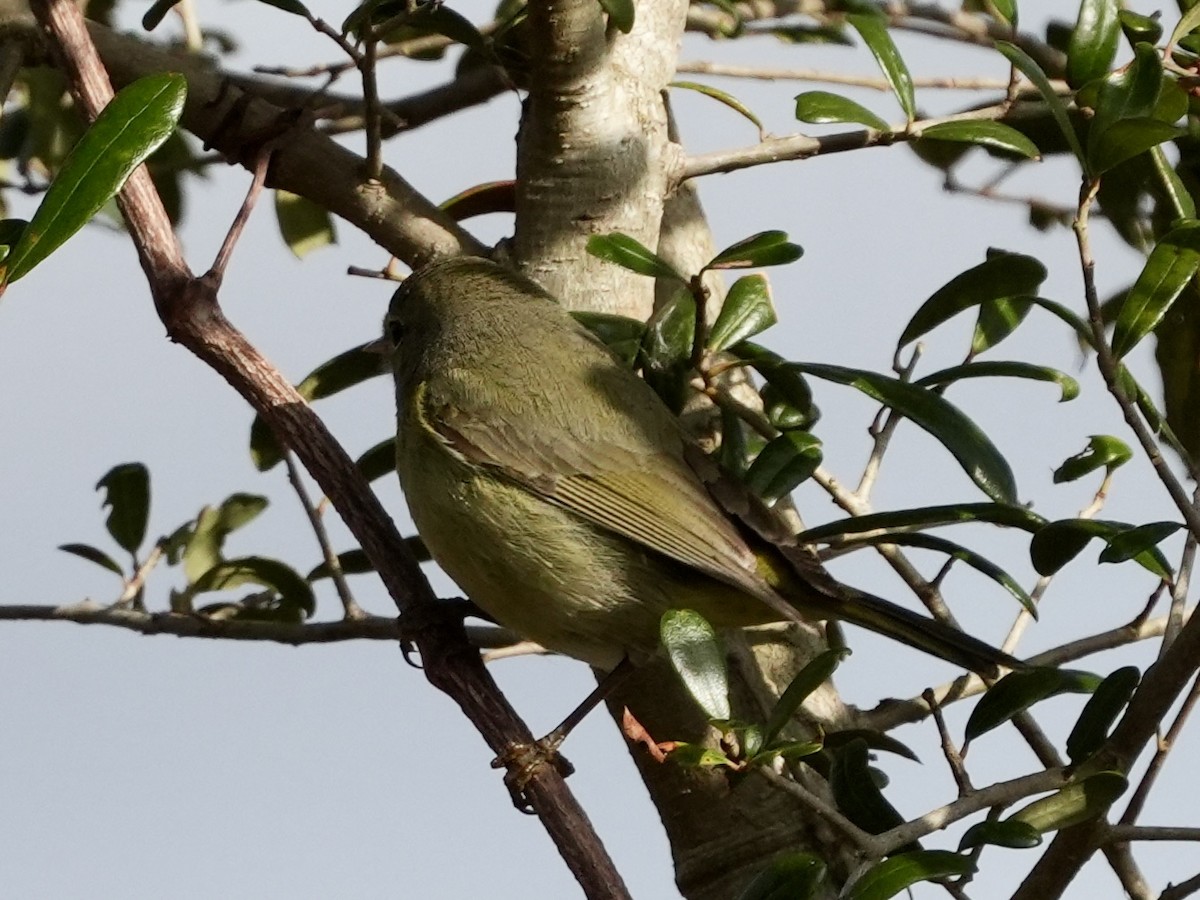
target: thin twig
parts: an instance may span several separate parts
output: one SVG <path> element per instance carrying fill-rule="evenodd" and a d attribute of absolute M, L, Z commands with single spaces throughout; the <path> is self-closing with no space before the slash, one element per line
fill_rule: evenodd
<path fill-rule="evenodd" d="M 1200 874 L 1197 874 L 1176 885 L 1170 885 L 1160 893 L 1158 900 L 1183 900 L 1200 891 Z"/>
<path fill-rule="evenodd" d="M 734 65 L 701 60 L 681 62 L 675 69 L 680 74 L 698 74 L 772 81 L 783 80 L 808 81 L 866 88 L 885 92 L 891 90 L 890 82 L 879 76 L 867 76 L 823 70 Z M 919 88 L 959 90 L 1006 90 L 1009 85 L 1009 79 L 945 77 L 913 77 L 913 86 Z"/>
<path fill-rule="evenodd" d="M 948 731 L 940 706 L 932 689 L 928 689 L 922 693 L 922 697 L 929 706 L 940 737 L 943 753 L 958 788 L 960 797 L 966 795 L 972 791 L 973 787 L 965 767 L 964 761 Z"/>
<path fill-rule="evenodd" d="M 354 598 L 348 584 L 337 554 L 332 546 L 323 518 L 313 504 L 305 487 L 293 454 L 289 451 L 284 454 L 288 477 L 317 540 L 321 553 L 342 605 L 344 619 L 360 619 L 367 615 Z"/>
<path fill-rule="evenodd" d="M 903 417 L 893 409 L 885 408 L 887 414 L 886 419 L 880 427 L 872 429 L 874 443 L 858 485 L 854 492 L 855 496 L 862 502 L 869 502 L 870 493 L 878 476 L 883 457 L 887 450 L 890 440 Z M 919 342 L 914 345 L 909 361 L 905 364 L 896 366 L 900 381 L 909 382 L 923 351 L 923 345 Z"/>
<path fill-rule="evenodd" d="M 380 104 L 377 80 L 377 58 L 378 40 L 370 36 L 364 43 L 364 52 L 359 64 L 363 87 L 365 132 L 366 138 L 366 174 L 369 181 L 378 182 L 382 173 L 382 141 Z"/>
<path fill-rule="evenodd" d="M 1200 841 L 1200 827 L 1115 825 L 1110 827 L 1104 837 L 1105 842 L 1162 841 L 1183 841 L 1196 842 Z"/>
<path fill-rule="evenodd" d="M 754 769 L 775 787 L 782 789 L 848 838 L 854 846 L 870 858 L 882 855 L 874 851 L 878 845 L 876 837 L 861 829 L 844 816 L 841 812 L 817 794 L 811 791 L 795 780 L 785 777 L 768 766 L 759 766 Z"/>

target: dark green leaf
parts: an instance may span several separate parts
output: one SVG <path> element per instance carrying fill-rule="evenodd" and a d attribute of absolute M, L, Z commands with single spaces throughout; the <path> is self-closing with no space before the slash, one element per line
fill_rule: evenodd
<path fill-rule="evenodd" d="M 141 24 L 144 30 L 149 31 L 153 31 L 161 22 L 174 6 L 178 4 L 182 0 L 155 0 L 147 11 L 143 16 Z"/>
<path fill-rule="evenodd" d="M 192 584 L 193 593 L 227 590 L 249 584 L 265 587 L 277 594 L 282 606 L 301 611 L 305 617 L 311 616 L 315 610 L 315 601 L 310 584 L 289 566 L 277 560 L 261 557 L 245 557 L 216 564 Z"/>
<path fill-rule="evenodd" d="M 976 848 L 985 845 L 992 845 L 1015 849 L 1028 849 L 1042 844 L 1040 832 L 1032 826 L 1026 823 L 1010 819 L 1006 821 L 992 820 L 981 822 L 969 828 L 960 841 L 959 851 Z"/>
<path fill-rule="evenodd" d="M 754 878 L 738 896 L 736 900 L 809 900 L 817 896 L 817 891 L 824 884 L 826 875 L 826 863 L 816 855 L 805 852 L 790 852 L 773 860 L 770 864 Z"/>
<path fill-rule="evenodd" d="M 1034 668 L 1009 673 L 986 692 L 972 711 L 965 728 L 966 741 L 971 741 L 1011 719 L 1040 701 L 1062 693 L 1092 693 L 1102 680 L 1092 673 L 1074 670 L 1043 668 Z"/>
<path fill-rule="evenodd" d="M 770 507 L 810 477 L 822 461 L 821 440 L 810 433 L 799 431 L 788 431 L 768 443 L 758 455 L 744 476 L 746 485 Z"/>
<path fill-rule="evenodd" d="M 852 822 L 869 833 L 880 834 L 903 823 L 903 818 L 883 795 L 873 779 L 869 768 L 867 744 L 860 739 L 847 744 L 834 755 L 829 781 L 830 787 L 839 810 Z"/>
<path fill-rule="evenodd" d="M 1118 18 L 1122 29 L 1131 46 L 1140 43 L 1157 44 L 1163 35 L 1162 25 L 1157 17 L 1144 15 L 1130 10 L 1123 9 L 1118 12 Z"/>
<path fill-rule="evenodd" d="M 25 275 L 79 230 L 116 195 L 134 169 L 150 156 L 172 133 L 182 112 L 186 91 L 186 79 L 175 72 L 145 76 L 122 89 L 104 109 L 70 152 L 20 239 L 0 266 L 3 282 L 12 283 Z"/>
<path fill-rule="evenodd" d="M 892 736 L 881 732 L 868 729 L 846 729 L 833 732 L 827 732 L 824 737 L 824 745 L 829 748 L 835 750 L 845 746 L 853 740 L 863 740 L 871 751 L 888 752 L 919 763 L 920 759 L 913 750 Z"/>
<path fill-rule="evenodd" d="M 660 628 L 662 642 L 672 666 L 679 675 L 689 692 L 710 720 L 727 721 L 731 716 L 728 693 L 728 681 L 723 650 L 712 627 L 702 616 L 691 610 L 671 610 L 663 615 Z"/>
<path fill-rule="evenodd" d="M 954 852 L 942 850 L 918 850 L 892 856 L 888 859 L 873 866 L 854 882 L 844 896 L 846 900 L 887 900 L 905 891 L 914 884 L 924 881 L 970 874 L 975 870 L 975 865 L 970 858 Z"/>
<path fill-rule="evenodd" d="M 354 549 L 337 555 L 338 567 L 341 573 L 345 575 L 362 574 L 375 571 L 365 552 L 360 549 Z M 304 578 L 310 582 L 332 577 L 332 570 L 327 562 L 323 562 L 311 570 Z"/>
<path fill-rule="evenodd" d="M 1191 33 L 1200 25 L 1200 5 L 1191 5 L 1176 24 L 1167 42 L 1168 49 L 1172 48 L 1182 37 Z"/>
<path fill-rule="evenodd" d="M 1072 152 L 1082 164 L 1085 158 L 1081 144 L 1061 99 L 1040 66 L 1027 54 L 1016 45 L 1003 41 L 997 41 L 995 46 L 1014 66 L 1032 82 L 1042 96 Z"/>
<path fill-rule="evenodd" d="M 647 324 L 640 355 L 644 377 L 669 407 L 677 412 L 682 409 L 686 393 L 686 380 L 689 369 L 696 326 L 695 300 L 688 291 L 681 289 L 657 310 Z"/>
<path fill-rule="evenodd" d="M 760 139 L 767 135 L 760 119 L 744 104 L 735 97 L 728 93 L 712 86 L 690 81 L 672 81 L 668 87 L 694 91 L 714 99 L 738 113 L 755 125 L 759 132 Z"/>
<path fill-rule="evenodd" d="M 1078 396 L 1079 386 L 1077 381 L 1064 373 L 1055 369 L 1021 362 L 1007 361 L 969 363 L 942 370 L 923 377 L 912 383 L 926 387 L 940 386 L 970 378 L 981 377 L 1013 377 L 1058 384 L 1061 390 L 1060 401 L 1068 401 Z"/>
<path fill-rule="evenodd" d="M 1032 307 L 1032 303 L 1028 300 L 1009 298 L 991 299 L 980 304 L 975 329 L 972 337 L 971 348 L 972 356 L 977 355 L 995 346 L 1012 334 L 1025 318 Z"/>
<path fill-rule="evenodd" d="M 1105 813 L 1111 805 L 1128 787 L 1128 780 L 1119 772 L 1100 772 L 1079 782 L 1068 785 L 1051 796 L 1034 801 L 1009 817 L 1009 821 L 1023 822 L 1042 833 L 1062 829 L 1097 817 Z"/>
<path fill-rule="evenodd" d="M 763 386 L 761 393 L 764 411 L 772 426 L 781 431 L 800 429 L 808 431 L 819 418 L 819 411 L 811 402 L 803 408 L 797 407 L 783 397 L 777 388 L 768 383 Z"/>
<path fill-rule="evenodd" d="M 780 399 L 801 410 L 814 409 L 811 389 L 803 375 L 795 370 L 785 359 L 761 346 L 745 340 L 733 348 L 733 354 L 749 362 L 778 394 Z"/>
<path fill-rule="evenodd" d="M 786 231 L 771 230 L 755 234 L 724 249 L 706 265 L 705 269 L 731 269 L 755 267 L 764 267 L 788 264 L 800 258 L 803 254 L 803 250 L 800 246 L 788 241 Z"/>
<path fill-rule="evenodd" d="M 868 545 L 891 543 L 900 546 L 908 546 L 943 553 L 970 566 L 998 583 L 1011 593 L 1036 620 L 1038 616 L 1037 607 L 1030 596 L 1018 582 L 1002 568 L 976 552 L 954 542 L 936 536 L 917 533 L 885 533 L 858 539 L 852 542 Z"/>
<path fill-rule="evenodd" d="M 97 482 L 96 489 L 106 491 L 103 505 L 111 508 L 106 523 L 107 529 L 117 544 L 131 554 L 136 553 L 145 537 L 150 505 L 150 488 L 149 473 L 146 467 L 139 463 L 128 463 L 113 467 Z"/>
<path fill-rule="evenodd" d="M 795 368 L 806 374 L 852 386 L 908 418 L 935 437 L 954 457 L 980 489 L 996 502 L 1016 503 L 1017 487 L 1008 463 L 982 431 L 962 412 L 936 393 L 903 381 L 868 371 L 818 364 L 794 363 Z"/>
<path fill-rule="evenodd" d="M 1159 324 L 1200 266 L 1200 222 L 1192 220 L 1175 227 L 1158 242 L 1121 307 L 1114 330 L 1112 345 L 1114 356 L 1122 358 Z"/>
<path fill-rule="evenodd" d="M 1154 118 L 1142 117 L 1122 120 L 1113 124 L 1096 140 L 1089 140 L 1088 165 L 1093 176 L 1101 175 L 1123 162 L 1158 145 L 1180 136 L 1183 132 L 1174 126 Z"/>
<path fill-rule="evenodd" d="M 366 480 L 370 482 L 395 472 L 396 467 L 395 446 L 395 437 L 384 440 L 373 446 L 365 452 L 355 461 L 355 465 Z"/>
<path fill-rule="evenodd" d="M 297 390 L 304 399 L 310 402 L 328 397 L 376 376 L 384 374 L 386 370 L 386 360 L 370 348 L 372 341 L 344 352 L 317 367 L 297 385 Z M 251 428 L 250 446 L 252 460 L 259 471 L 267 471 L 283 460 L 282 451 L 264 420 L 256 416 Z"/>
<path fill-rule="evenodd" d="M 1040 159 L 1040 152 L 1035 144 L 1021 132 L 999 122 L 984 120 L 961 120 L 938 123 L 921 129 L 918 138 L 922 140 L 939 140 L 979 145 L 994 150 L 1030 159 Z"/>
<path fill-rule="evenodd" d="M 94 563 L 124 578 L 124 573 L 120 566 L 112 558 L 102 551 L 89 545 L 78 543 L 59 545 L 58 549 Z"/>
<path fill-rule="evenodd" d="M 778 320 L 772 301 L 769 285 L 765 275 L 757 274 L 739 278 L 729 289 L 716 320 L 713 324 L 708 337 L 708 348 L 714 351 L 724 350 L 773 326 Z"/>
<path fill-rule="evenodd" d="M 824 91 L 810 91 L 796 95 L 795 117 L 800 121 L 813 124 L 856 123 L 882 132 L 890 131 L 888 123 L 870 110 L 855 101 L 837 94 Z"/>
<path fill-rule="evenodd" d="M 601 6 L 609 16 L 610 23 L 627 35 L 632 29 L 635 19 L 635 8 L 633 0 L 599 0 Z"/>
<path fill-rule="evenodd" d="M 0 247 L 10 248 L 18 243 L 29 223 L 25 220 L 12 218 L 0 220 Z"/>
<path fill-rule="evenodd" d="M 260 0 L 258 1 L 282 11 L 306 18 L 312 17 L 306 6 L 298 0 Z"/>
<path fill-rule="evenodd" d="M 670 265 L 630 236 L 616 232 L 603 235 L 593 235 L 588 239 L 586 248 L 589 253 L 598 258 L 611 262 L 636 273 L 651 277 L 673 280 L 685 285 L 688 281 Z"/>
<path fill-rule="evenodd" d="M 852 14 L 845 17 L 847 23 L 854 27 L 875 57 L 909 122 L 916 118 L 915 95 L 911 76 L 887 29 L 886 19 L 873 14 Z"/>
<path fill-rule="evenodd" d="M 859 537 L 875 532 L 892 534 L 915 529 L 935 527 L 966 522 L 983 522 L 1035 532 L 1047 526 L 1047 520 L 1023 506 L 994 503 L 974 503 L 924 507 L 850 517 L 806 530 L 796 536 L 797 543 L 824 543 Z"/>
<path fill-rule="evenodd" d="M 1127 666 L 1116 670 L 1103 680 L 1085 705 L 1066 742 L 1067 754 L 1072 763 L 1077 765 L 1089 758 L 1103 745 L 1113 724 L 1126 707 L 1140 680 L 1140 672 L 1135 666 Z"/>
<path fill-rule="evenodd" d="M 911 319 L 900 336 L 897 347 L 902 348 L 962 311 L 987 302 L 1004 301 L 1026 302 L 1029 295 L 1035 294 L 1047 275 L 1047 270 L 1037 259 L 1024 255 L 1000 251 L 991 253 L 984 262 L 954 277 L 925 301 Z"/>
<path fill-rule="evenodd" d="M 1090 437 L 1088 447 L 1080 453 L 1068 459 L 1054 471 L 1053 480 L 1055 484 L 1074 481 L 1100 468 L 1110 472 L 1123 465 L 1132 458 L 1132 451 L 1125 443 L 1114 437 L 1107 435 L 1094 435 Z"/>
<path fill-rule="evenodd" d="M 1151 541 L 1148 547 L 1145 542 L 1159 533 L 1158 528 L 1171 523 L 1156 523 L 1155 529 L 1141 531 L 1127 523 L 1090 519 L 1068 519 L 1049 523 L 1036 534 L 1030 544 L 1031 561 L 1040 575 L 1053 575 L 1082 550 L 1092 538 L 1100 538 L 1110 545 L 1124 532 L 1135 532 L 1123 544 L 1134 551 L 1130 557 L 1159 578 L 1171 578 L 1170 567 L 1162 553 Z M 1106 559 L 1102 552 L 1100 561 L 1123 561 Z M 1118 554 L 1123 543 L 1118 542 Z"/>
<path fill-rule="evenodd" d="M 605 344 L 623 364 L 630 368 L 634 366 L 646 332 L 646 323 L 630 317 L 586 311 L 573 311 L 572 316 Z"/>
<path fill-rule="evenodd" d="M 332 217 L 325 208 L 302 196 L 280 189 L 275 190 L 275 212 L 281 235 L 285 243 L 297 258 L 302 258 L 318 248 L 337 243 L 336 232 Z"/>
<path fill-rule="evenodd" d="M 1160 542 L 1184 527 L 1182 523 L 1166 521 L 1150 523 L 1120 531 L 1111 538 L 1099 557 L 1100 563 L 1118 563 L 1137 558 L 1153 550 Z M 1150 569 L 1164 578 L 1170 577 L 1170 570 L 1163 557 L 1161 569 Z"/>
<path fill-rule="evenodd" d="M 1118 0 L 1082 0 L 1078 17 L 1068 48 L 1066 78 L 1071 87 L 1078 88 L 1090 81 L 1106 74 L 1113 63 L 1120 34 Z"/>
<path fill-rule="evenodd" d="M 842 661 L 849 653 L 847 649 L 825 650 L 808 662 L 792 680 L 779 699 L 772 710 L 764 730 L 763 743 L 770 746 L 795 713 L 809 696 L 828 681 Z"/>

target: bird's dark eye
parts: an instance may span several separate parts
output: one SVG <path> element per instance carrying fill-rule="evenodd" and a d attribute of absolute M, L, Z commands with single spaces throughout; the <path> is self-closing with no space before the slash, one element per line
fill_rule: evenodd
<path fill-rule="evenodd" d="M 397 318 L 389 318 L 384 329 L 390 342 L 395 346 L 399 345 L 402 339 L 404 331 L 402 323 Z"/>

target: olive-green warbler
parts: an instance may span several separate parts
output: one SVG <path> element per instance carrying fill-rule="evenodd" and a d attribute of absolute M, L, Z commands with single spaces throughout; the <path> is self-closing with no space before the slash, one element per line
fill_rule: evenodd
<path fill-rule="evenodd" d="M 844 585 L 827 574 L 807 547 L 778 548 L 726 513 L 693 467 L 699 458 L 675 417 L 649 386 L 535 283 L 484 258 L 456 258 L 434 262 L 411 275 L 395 294 L 385 320 L 385 338 L 391 345 L 398 406 L 397 469 L 413 520 L 435 560 L 478 606 L 499 623 L 544 646 L 609 671 L 626 657 L 637 663 L 657 651 L 660 618 L 667 609 L 692 608 L 720 628 L 786 620 L 843 619 L 983 674 L 1018 661 L 959 630 Z"/>

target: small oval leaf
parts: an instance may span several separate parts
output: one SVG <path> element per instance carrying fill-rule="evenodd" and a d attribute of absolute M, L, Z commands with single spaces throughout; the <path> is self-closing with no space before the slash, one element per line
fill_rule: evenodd
<path fill-rule="evenodd" d="M 1132 696 L 1140 680 L 1140 672 L 1135 666 L 1128 666 L 1117 669 L 1102 681 L 1084 707 L 1066 742 L 1067 756 L 1073 764 L 1078 765 L 1092 756 L 1106 741 L 1111 727 L 1124 710 Z"/>
<path fill-rule="evenodd" d="M 744 104 L 735 97 L 728 93 L 712 86 L 690 81 L 672 81 L 668 87 L 693 91 L 718 101 L 741 115 L 753 124 L 759 131 L 760 139 L 765 138 L 766 132 L 760 119 Z"/>
<path fill-rule="evenodd" d="M 741 341 L 754 336 L 773 326 L 778 320 L 767 279 L 763 274 L 740 277 L 729 289 L 716 320 L 713 324 L 708 337 L 708 348 L 714 351 L 722 351 Z"/>
<path fill-rule="evenodd" d="M 886 79 L 894 92 L 910 124 L 916 117 L 915 95 L 911 75 L 887 29 L 886 19 L 882 15 L 854 13 L 846 16 L 847 23 L 854 27 L 877 61 Z"/>
<path fill-rule="evenodd" d="M 1074 481 L 1100 468 L 1110 472 L 1123 465 L 1132 458 L 1132 451 L 1127 444 L 1112 436 L 1106 435 L 1091 435 L 1086 449 L 1078 454 L 1065 460 L 1054 472 L 1052 481 L 1056 484 Z"/>
<path fill-rule="evenodd" d="M 1009 821 L 1023 822 L 1042 833 L 1062 829 L 1094 818 L 1103 814 L 1128 786 L 1128 780 L 1118 772 L 1100 772 L 1080 782 L 1068 785 L 1050 796 L 1034 801 L 1009 817 Z"/>
<path fill-rule="evenodd" d="M 107 554 L 93 546 L 79 543 L 70 543 L 58 546 L 58 549 L 86 560 L 107 569 L 124 579 L 124 573 L 120 566 Z"/>
<path fill-rule="evenodd" d="M 706 265 L 704 269 L 732 269 L 756 267 L 765 267 L 788 264 L 800 258 L 803 254 L 803 250 L 800 246 L 790 242 L 786 232 L 775 230 L 769 230 L 752 235 L 724 249 Z"/>
<path fill-rule="evenodd" d="M 688 281 L 671 266 L 635 239 L 622 233 L 614 232 L 604 235 L 594 235 L 589 238 L 586 245 L 587 251 L 594 256 L 645 276 L 673 280 L 686 285 Z"/>
<path fill-rule="evenodd" d="M 325 208 L 302 196 L 280 189 L 275 190 L 275 209 L 277 222 L 284 242 L 295 256 L 300 259 L 317 249 L 337 243 L 336 231 L 332 217 Z"/>
<path fill-rule="evenodd" d="M 105 525 L 116 543 L 131 554 L 135 553 L 144 540 L 148 521 L 150 502 L 150 482 L 148 469 L 142 463 L 129 463 L 113 467 L 97 482 L 96 489 L 106 491 L 103 505 L 111 508 Z"/>
<path fill-rule="evenodd" d="M 758 455 L 743 477 L 747 486 L 770 507 L 789 494 L 801 483 L 811 477 L 823 459 L 820 439 L 808 432 L 788 431 L 768 443 Z"/>
<path fill-rule="evenodd" d="M 951 851 L 939 850 L 917 850 L 892 856 L 869 869 L 852 884 L 844 896 L 846 900 L 887 900 L 900 894 L 919 882 L 969 874 L 975 871 L 975 865 L 969 857 Z"/>
<path fill-rule="evenodd" d="M 890 131 L 888 123 L 870 110 L 855 101 L 834 93 L 823 91 L 809 91 L 796 96 L 795 116 L 797 120 L 812 124 L 829 124 L 848 123 L 859 124 L 883 132 Z"/>
<path fill-rule="evenodd" d="M 687 689 L 710 720 L 727 721 L 731 715 L 728 693 L 728 681 L 724 653 L 713 628 L 702 616 L 691 610 L 670 610 L 662 616 L 660 631 L 662 642 L 672 666 L 679 675 Z"/>
<path fill-rule="evenodd" d="M 1005 153 L 1030 159 L 1041 159 L 1040 151 L 1030 139 L 1017 130 L 999 122 L 984 120 L 961 120 L 938 123 L 921 129 L 917 137 L 924 140 L 938 140 L 974 144 Z"/>
<path fill-rule="evenodd" d="M 1067 52 L 1066 80 L 1073 89 L 1081 87 L 1086 83 L 1104 75 L 1109 71 L 1115 57 L 1120 34 L 1119 7 L 1117 0 L 1082 0 L 1076 24 L 1072 32 Z"/>
<path fill-rule="evenodd" d="M 1010 819 L 1005 821 L 991 820 L 978 823 L 970 827 L 964 834 L 959 844 L 959 851 L 970 849 L 986 845 L 992 845 L 1015 849 L 1028 849 L 1042 844 L 1041 832 L 1027 823 Z"/>
<path fill-rule="evenodd" d="M 1102 680 L 1094 674 L 1077 670 L 1042 668 L 1032 668 L 1008 673 L 986 692 L 972 711 L 965 728 L 966 741 L 971 741 L 1011 719 L 1040 701 L 1062 693 L 1092 693 Z"/>
<path fill-rule="evenodd" d="M 1150 254 L 1140 274 L 1121 305 L 1114 331 L 1112 342 L 1113 353 L 1118 358 L 1123 357 L 1158 325 L 1200 267 L 1200 221 L 1193 220 L 1175 227 L 1160 239 Z"/>

